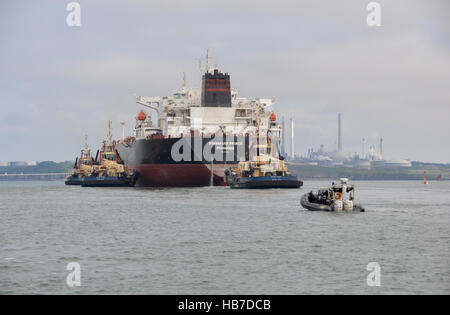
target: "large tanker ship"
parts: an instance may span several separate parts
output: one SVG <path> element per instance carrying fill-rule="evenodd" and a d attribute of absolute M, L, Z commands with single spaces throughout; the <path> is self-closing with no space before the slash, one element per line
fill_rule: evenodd
<path fill-rule="evenodd" d="M 237 92 L 231 89 L 229 73 L 223 73 L 216 67 L 211 67 L 207 53 L 206 67 L 201 69 L 204 73 L 202 77 L 202 90 L 188 89 L 185 80 L 182 88 L 169 97 L 137 97 L 137 103 L 147 108 L 138 114 L 133 136 L 118 141 L 116 146 L 121 158 L 127 166 L 136 170 L 138 174 L 138 185 L 156 187 L 183 187 L 219 185 L 225 185 L 225 169 L 236 165 L 241 161 L 250 161 L 257 153 L 275 157 L 272 162 L 276 164 L 280 155 L 279 148 L 281 130 L 273 110 L 274 99 L 250 98 L 238 97 Z M 154 124 L 151 113 L 156 114 Z"/>

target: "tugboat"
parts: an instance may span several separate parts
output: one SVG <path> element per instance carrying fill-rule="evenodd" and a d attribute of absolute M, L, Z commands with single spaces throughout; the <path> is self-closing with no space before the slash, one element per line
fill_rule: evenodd
<path fill-rule="evenodd" d="M 299 180 L 297 176 L 291 175 L 287 170 L 283 157 L 280 157 L 277 162 L 277 168 L 274 167 L 274 160 L 273 158 L 268 161 L 256 161 L 240 162 L 237 167 L 225 170 L 226 182 L 231 188 L 299 188 L 303 186 L 303 182 Z"/>
<path fill-rule="evenodd" d="M 91 173 L 83 178 L 81 185 L 84 187 L 132 187 L 135 185 L 137 178 L 137 173 L 134 171 L 129 169 L 125 166 L 116 149 L 116 143 L 112 140 L 111 125 L 111 120 L 108 123 L 108 141 L 104 142 L 102 150 L 100 153 L 100 160 L 98 165 L 94 165 Z"/>
<path fill-rule="evenodd" d="M 93 168 L 94 161 L 91 155 L 91 151 L 89 150 L 88 145 L 87 136 L 85 136 L 85 148 L 82 150 L 79 158 L 77 157 L 71 174 L 66 178 L 65 183 L 67 185 L 81 185 L 84 177 L 92 172 Z"/>
<path fill-rule="evenodd" d="M 243 161 L 239 163 L 237 167 L 229 168 L 225 170 L 225 177 L 227 185 L 231 188 L 299 188 L 303 186 L 303 182 L 299 180 L 297 176 L 291 175 L 288 171 L 283 157 L 278 154 L 279 158 L 274 157 L 272 153 L 272 143 L 269 135 L 268 134 L 266 144 L 260 144 L 260 138 L 259 131 L 258 129 L 256 148 L 256 161 Z M 270 118 L 272 122 L 276 120 L 276 117 L 273 113 Z"/>
<path fill-rule="evenodd" d="M 340 212 L 345 211 L 350 212 L 354 211 L 365 212 L 365 208 L 363 206 L 354 203 L 355 188 L 354 185 L 350 184 L 348 179 L 342 178 L 339 185 L 334 184 L 326 189 L 320 189 L 315 193 L 312 191 L 302 196 L 301 201 L 301 205 L 306 209 L 312 211 L 331 211 Z"/>

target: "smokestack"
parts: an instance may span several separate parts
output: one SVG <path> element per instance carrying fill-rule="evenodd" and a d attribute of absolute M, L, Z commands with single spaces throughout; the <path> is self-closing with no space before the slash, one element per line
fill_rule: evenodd
<path fill-rule="evenodd" d="M 291 157 L 293 161 L 295 157 L 294 137 L 294 120 L 295 119 L 291 118 Z"/>
<path fill-rule="evenodd" d="M 338 115 L 338 152 L 341 153 L 342 153 L 343 149 L 342 140 L 342 116 L 340 112 Z"/>
<path fill-rule="evenodd" d="M 286 134 L 285 131 L 285 119 L 283 115 L 282 120 L 282 133 L 281 152 L 282 156 L 285 156 L 286 149 L 285 144 L 286 146 L 285 141 Z"/>

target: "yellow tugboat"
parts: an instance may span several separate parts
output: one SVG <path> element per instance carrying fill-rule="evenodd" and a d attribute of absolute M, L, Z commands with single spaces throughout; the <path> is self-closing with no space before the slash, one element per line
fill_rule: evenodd
<path fill-rule="evenodd" d="M 271 158 L 265 161 L 256 161 L 240 162 L 238 166 L 234 168 L 227 169 L 225 173 L 226 177 L 226 181 L 230 188 L 300 188 L 303 184 L 303 182 L 299 180 L 297 176 L 291 175 L 287 170 L 284 159 L 281 156 L 280 159 Z"/>
<path fill-rule="evenodd" d="M 116 149 L 116 144 L 112 139 L 111 125 L 113 124 L 109 120 L 108 125 L 108 140 L 104 142 L 103 148 L 100 152 L 100 160 L 98 164 L 93 166 L 92 172 L 87 176 L 82 179 L 82 187 L 103 187 L 126 186 L 134 186 L 137 178 L 135 171 L 129 169 L 125 166 Z"/>
<path fill-rule="evenodd" d="M 85 146 L 81 153 L 79 158 L 77 157 L 71 174 L 66 178 L 65 185 L 82 185 L 83 178 L 88 175 L 92 173 L 94 161 L 91 155 L 91 151 L 89 150 L 87 136 L 85 136 Z"/>
<path fill-rule="evenodd" d="M 255 161 L 244 161 L 239 163 L 237 167 L 230 168 L 225 171 L 226 183 L 232 188 L 300 188 L 304 183 L 295 176 L 290 174 L 287 169 L 284 159 L 280 154 L 277 159 L 272 152 L 272 147 L 269 136 L 266 144 L 260 144 L 259 135 L 257 135 L 257 144 L 256 148 L 257 152 Z"/>

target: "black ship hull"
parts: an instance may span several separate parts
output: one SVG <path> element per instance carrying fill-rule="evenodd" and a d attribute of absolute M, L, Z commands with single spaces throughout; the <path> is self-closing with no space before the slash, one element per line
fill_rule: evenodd
<path fill-rule="evenodd" d="M 71 176 L 65 179 L 65 185 L 72 186 L 81 186 L 82 184 L 83 179 L 78 177 L 79 176 Z"/>
<path fill-rule="evenodd" d="M 183 138 L 172 138 L 140 139 L 121 142 L 117 146 L 120 157 L 129 168 L 136 170 L 138 178 L 137 185 L 152 187 L 190 187 L 213 186 L 225 186 L 225 169 L 235 165 L 242 160 L 249 160 L 249 136 L 240 137 L 236 136 L 229 137 L 209 138 L 192 136 Z"/>

